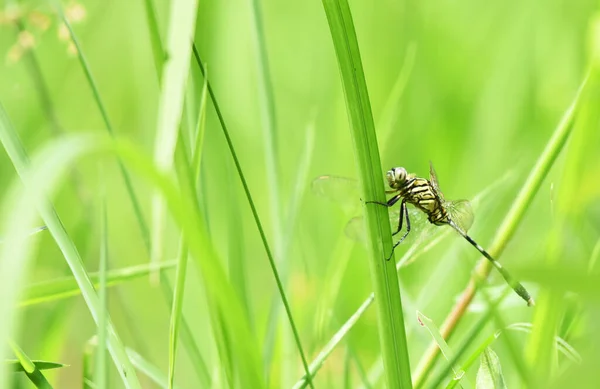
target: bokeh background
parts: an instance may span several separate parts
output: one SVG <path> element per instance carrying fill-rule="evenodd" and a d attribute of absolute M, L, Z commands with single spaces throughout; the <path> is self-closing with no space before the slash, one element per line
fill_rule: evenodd
<path fill-rule="evenodd" d="M 392 1 L 350 1 L 379 141 L 383 172 L 394 165 L 426 177 L 431 159 L 447 198 L 471 198 L 491 187 L 481 202 L 475 204 L 476 220 L 470 234 L 486 248 L 584 79 L 598 41 L 598 1 Z M 277 262 L 308 359 L 312 359 L 372 291 L 366 249 L 344 236 L 345 223 L 361 209 L 351 211 L 311 192 L 312 179 L 324 174 L 357 178 L 342 86 L 327 21 L 321 2 L 260 1 L 273 94 L 277 185 L 274 192 L 267 171 L 267 148 L 252 9 L 249 1 L 200 1 L 194 37 L 230 133 Z M 103 121 L 74 49 L 53 8 L 46 1 L 4 2 L 0 11 L 0 100 L 30 153 L 65 134 L 87 131 L 105 132 Z M 210 235 L 247 309 L 271 388 L 290 387 L 303 375 L 301 364 L 281 306 L 272 313 L 278 300 L 272 273 L 214 110 L 209 103 L 200 183 Z M 118 137 L 130 140 L 151 155 L 154 147 L 160 85 L 156 74 L 144 1 L 62 2 L 81 44 Z M 590 102 L 587 122 L 573 131 L 585 131 L 583 147 L 570 151 L 579 157 L 578 179 L 565 180 L 565 159 L 572 145 L 569 141 L 548 175 L 500 260 L 518 276 L 520 268 L 544 263 L 555 222 L 556 203 L 572 205 L 559 264 L 586 273 L 600 237 L 600 145 L 598 138 L 598 121 Z M 98 270 L 100 192 L 106 191 L 111 270 L 150 262 L 116 162 L 89 160 L 76 165 L 53 201 L 89 272 Z M 459 237 L 450 235 L 399 274 L 412 367 L 417 365 L 432 337 L 416 320 L 417 309 L 440 325 L 467 284 L 479 254 Z M 71 366 L 46 373 L 55 387 L 81 388 L 84 351 L 97 330 L 80 295 L 15 309 L 13 318 L 19 317 L 17 341 L 31 358 L 62 362 Z M 148 275 L 109 288 L 109 311 L 123 342 L 167 374 L 170 307 Z M 314 381 L 317 387 L 358 387 L 368 381 L 372 387 L 383 387 L 376 312 L 371 306 L 328 359 Z M 599 357 L 593 319 L 599 315 L 597 303 L 600 290 L 592 287 L 584 297 L 572 292 L 560 296 L 558 333 L 589 361 Z M 201 279 L 192 263 L 188 274 L 184 310 L 216 387 L 226 387 L 212 332 Z M 48 232 L 31 238 L 38 251 L 25 285 L 71 275 L 62 255 Z M 503 323 L 532 322 L 533 311 L 510 293 L 498 311 Z M 509 387 L 522 384 L 510 352 L 501 340 L 493 344 Z M 179 347 L 176 383 L 183 388 L 202 387 L 183 348 Z M 487 303 L 477 297 L 449 345 L 459 344 Z M 151 187 L 134 174 L 133 181 L 147 219 L 151 218 Z M 166 258 L 176 257 L 180 231 L 169 221 L 165 232 Z M 0 152 L 0 184 L 6 188 L 17 177 L 7 155 Z M 170 1 L 155 0 L 161 35 L 166 36 Z M 181 122 L 187 127 L 196 120 L 197 102 L 191 97 Z M 506 290 L 501 278 L 493 272 L 487 283 L 492 297 Z M 187 88 L 199 91 L 204 80 L 193 62 Z M 574 365 L 559 353 L 556 374 L 568 374 Z M 592 387 L 593 370 L 583 370 L 576 387 Z M 52 106 L 46 106 L 35 73 L 38 66 Z M 497 321 L 488 322 L 475 346 L 499 328 Z M 527 333 L 512 337 L 519 350 L 526 349 Z M 573 185 L 572 198 L 559 199 L 566 181 Z M 23 376 L 15 374 L 13 387 L 31 387 Z M 111 364 L 111 388 L 123 385 Z M 466 373 L 473 383 L 479 366 L 476 362 Z M 143 387 L 159 387 L 140 373 Z M 536 296 L 537 283 L 524 282 Z M 397 258 L 410 246 L 400 246 Z"/>

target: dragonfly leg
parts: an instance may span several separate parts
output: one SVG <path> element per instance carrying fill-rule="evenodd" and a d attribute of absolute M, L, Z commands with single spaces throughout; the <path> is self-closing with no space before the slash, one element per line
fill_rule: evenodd
<path fill-rule="evenodd" d="M 402 228 L 404 216 L 405 214 L 408 219 L 408 214 L 406 208 L 406 201 L 407 200 L 403 199 L 401 205 L 399 217 L 398 227 L 396 231 L 391 235 L 394 236 L 400 232 Z M 410 226 L 410 224 L 407 225 Z"/>
<path fill-rule="evenodd" d="M 402 225 L 403 214 L 404 216 L 405 214 L 407 227 L 406 231 L 399 241 L 398 241 L 393 245 L 392 250 L 389 256 L 386 260 L 390 260 L 393 254 L 396 247 L 402 243 L 409 233 L 411 228 L 410 225 L 410 221 L 408 212 L 406 208 L 406 203 L 404 199 L 403 200 L 401 206 L 399 225 L 398 230 L 394 233 L 391 235 L 393 236 L 400 232 Z"/>
<path fill-rule="evenodd" d="M 371 203 L 389 207 L 393 206 L 399 199 L 400 201 L 401 196 L 399 195 L 400 194 L 396 195 L 391 198 L 386 202 L 385 203 L 376 201 L 367 201 L 364 203 L 369 204 Z"/>
<path fill-rule="evenodd" d="M 411 229 L 409 215 L 407 210 L 405 201 L 403 201 L 402 204 L 402 209 L 401 213 L 404 213 L 406 220 L 407 228 L 405 233 L 400 240 L 396 243 L 394 247 L 395 247 L 399 244 L 406 238 L 409 233 Z"/>

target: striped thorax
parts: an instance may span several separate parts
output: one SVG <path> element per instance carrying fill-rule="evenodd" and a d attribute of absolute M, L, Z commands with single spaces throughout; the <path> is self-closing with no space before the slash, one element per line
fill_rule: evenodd
<path fill-rule="evenodd" d="M 430 222 L 437 225 L 448 224 L 448 215 L 441 202 L 441 200 L 436 194 L 430 182 L 426 179 L 417 177 L 413 174 L 408 174 L 405 168 L 401 167 L 396 167 L 389 170 L 386 175 L 389 187 L 399 192 L 397 193 L 408 203 L 413 205 L 421 210 L 427 215 Z"/>

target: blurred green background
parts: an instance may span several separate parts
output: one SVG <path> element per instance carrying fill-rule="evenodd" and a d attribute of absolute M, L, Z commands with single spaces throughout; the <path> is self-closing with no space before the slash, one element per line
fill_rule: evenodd
<path fill-rule="evenodd" d="M 435 164 L 441 187 L 449 199 L 472 198 L 510 173 L 477 207 L 471 235 L 486 248 L 585 76 L 598 41 L 597 1 L 390 1 L 372 2 L 350 1 L 380 145 L 383 172 L 394 165 L 427 177 L 429 159 Z M 276 247 L 276 231 L 284 226 L 290 235 L 289 245 L 280 250 L 277 261 L 307 357 L 310 361 L 372 291 L 365 249 L 344 237 L 345 222 L 354 215 L 311 193 L 311 179 L 323 174 L 357 177 L 344 99 L 331 37 L 321 2 L 260 2 L 274 98 L 279 209 L 274 209 L 267 168 L 254 27 L 250 1 L 200 1 L 198 10 L 195 39 L 272 247 Z M 46 1 L 4 2 L 0 22 L 0 100 L 30 153 L 67 133 L 106 130 L 80 65 L 54 11 Z M 127 138 L 153 155 L 160 85 L 155 70 L 144 1 L 63 2 L 96 80 L 118 138 Z M 578 149 L 568 142 L 500 260 L 518 276 L 521 268 L 544 263 L 555 218 L 557 203 L 570 205 L 560 266 L 585 273 L 600 235 L 600 148 L 596 93 L 585 110 L 588 120 L 574 128 L 581 133 Z M 271 270 L 212 105 L 208 104 L 201 184 L 211 238 L 245 301 L 258 347 L 266 349 L 272 305 L 278 300 Z M 108 203 L 110 270 L 150 262 L 116 162 L 89 160 L 76 165 L 54 200 L 59 214 L 80 251 L 88 271 L 97 271 L 99 251 L 99 192 L 105 189 Z M 467 283 L 479 255 L 458 237 L 452 235 L 399 273 L 411 362 L 414 369 L 432 338 L 416 320 L 417 309 L 440 326 Z M 81 387 L 83 351 L 96 329 L 81 296 L 15 309 L 21 323 L 15 338 L 31 358 L 62 362 L 71 366 L 46 373 L 54 387 Z M 170 307 L 147 276 L 110 288 L 108 309 L 124 342 L 167 374 Z M 379 344 L 375 309 L 371 307 L 327 360 L 315 380 L 316 387 L 357 387 L 363 382 L 360 371 L 371 372 L 371 387 L 385 386 L 377 376 Z M 600 286 L 591 285 L 586 295 L 567 294 L 556 308 L 562 324 L 557 332 L 582 354 L 585 363 L 600 358 L 593 318 L 599 315 Z M 213 338 L 201 279 L 195 269 L 188 272 L 184 311 L 216 387 L 226 387 Z M 264 360 L 270 387 L 290 387 L 304 375 L 283 310 L 279 308 L 273 356 Z M 71 274 L 61 254 L 48 232 L 32 238 L 39 251 L 27 279 L 28 284 Z M 498 311 L 503 323 L 532 322 L 533 311 L 510 293 Z M 503 341 L 494 343 L 509 387 L 522 384 L 514 360 Z M 201 385 L 183 349 L 179 347 L 176 383 L 184 389 Z M 477 297 L 449 344 L 460 344 L 486 303 Z M 150 219 L 151 187 L 134 174 L 133 179 L 146 219 Z M 54 120 L 45 111 L 31 55 L 36 59 L 48 89 Z M 179 231 L 169 222 L 165 238 L 167 258 L 176 258 Z M 0 181 L 5 188 L 16 176 L 11 162 L 3 152 L 0 156 Z M 161 35 L 166 36 L 170 1 L 155 0 Z M 584 368 L 576 387 L 591 387 L 599 372 Z M 203 81 L 194 62 L 187 88 L 200 91 Z M 575 366 L 559 354 L 557 374 L 567 378 Z M 492 272 L 489 294 L 496 295 L 506 289 L 499 275 Z M 578 157 L 577 179 L 564 166 L 569 151 Z M 485 326 L 476 345 L 500 327 L 493 319 Z M 527 334 L 512 336 L 519 353 L 526 348 Z M 183 127 L 196 120 L 196 108 L 183 114 Z M 14 377 L 14 388 L 32 385 L 19 375 Z M 111 364 L 111 388 L 122 385 Z M 474 383 L 478 362 L 466 373 Z M 140 373 L 143 387 L 157 387 Z M 537 283 L 524 282 L 537 297 Z M 301 173 L 303 158 L 309 161 L 307 173 Z M 17 32 L 16 22 L 22 23 L 27 34 Z M 339 289 L 331 277 L 340 277 Z M 407 249 L 401 245 L 397 258 Z"/>

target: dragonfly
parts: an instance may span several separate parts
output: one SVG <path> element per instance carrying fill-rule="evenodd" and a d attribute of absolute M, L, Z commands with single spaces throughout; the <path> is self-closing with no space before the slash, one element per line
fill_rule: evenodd
<path fill-rule="evenodd" d="M 530 306 L 535 305 L 534 300 L 524 286 L 519 282 L 497 261 L 467 233 L 474 220 L 474 216 L 470 202 L 466 200 L 460 200 L 452 201 L 446 200 L 439 186 L 437 176 L 432 163 L 430 161 L 430 175 L 429 180 L 407 172 L 404 167 L 395 167 L 387 171 L 386 176 L 387 183 L 390 189 L 385 193 L 393 196 L 386 202 L 366 201 L 367 204 L 375 204 L 390 208 L 400 202 L 399 212 L 390 212 L 390 220 L 393 225 L 398 225 L 392 235 L 397 236 L 401 231 L 406 219 L 406 226 L 404 234 L 394 243 L 391 254 L 385 260 L 391 259 L 394 251 L 407 237 L 411 231 L 411 218 L 418 214 L 425 215 L 430 223 L 437 226 L 449 225 L 482 254 L 497 269 L 509 286 Z M 338 187 L 338 191 L 348 186 L 347 181 L 351 180 L 339 177 L 323 176 L 313 182 L 313 190 L 322 192 L 327 191 L 326 195 L 332 198 L 339 197 L 332 188 Z M 357 217 L 349 222 L 346 228 L 347 235 L 355 229 L 351 226 L 356 224 Z M 408 205 L 413 205 L 409 209 Z"/>

